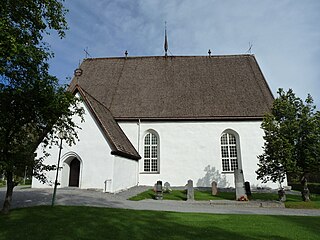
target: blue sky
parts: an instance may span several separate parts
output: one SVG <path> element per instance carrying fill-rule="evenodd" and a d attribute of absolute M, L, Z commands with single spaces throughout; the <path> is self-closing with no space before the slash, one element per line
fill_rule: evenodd
<path fill-rule="evenodd" d="M 84 49 L 88 47 L 88 51 L 91 57 L 117 57 L 124 56 L 125 49 L 129 52 L 129 56 L 141 56 L 164 55 L 164 22 L 167 21 L 168 38 L 170 54 L 177 56 L 194 55 L 206 55 L 210 48 L 214 55 L 244 54 L 249 50 L 249 41 L 252 45 L 251 53 L 254 54 L 275 96 L 278 88 L 292 88 L 297 95 L 304 99 L 308 93 L 312 95 L 318 108 L 320 107 L 320 0 L 310 0 L 300 1 L 296 0 L 286 1 L 268 0 L 264 1 L 242 0 L 150 0 L 66 0 L 65 5 L 69 12 L 67 16 L 69 27 L 65 39 L 60 40 L 55 34 L 45 37 L 56 57 L 50 61 L 51 73 L 57 76 L 61 82 L 67 83 L 72 76 L 74 70 L 85 57 Z"/>

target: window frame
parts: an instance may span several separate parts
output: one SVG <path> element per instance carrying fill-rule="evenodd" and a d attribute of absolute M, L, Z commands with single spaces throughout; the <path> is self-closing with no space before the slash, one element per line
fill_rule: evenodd
<path fill-rule="evenodd" d="M 151 130 L 147 131 L 143 139 L 143 160 L 142 173 L 151 174 L 156 174 L 160 173 L 159 149 L 159 145 L 160 139 L 158 135 L 155 131 L 149 131 Z M 148 165 L 146 168 L 146 164 Z M 156 140 L 156 142 L 153 141 Z M 146 139 L 149 138 L 148 140 Z"/>
<path fill-rule="evenodd" d="M 224 131 L 220 137 L 220 148 L 221 164 L 222 172 L 225 173 L 234 173 L 234 170 L 240 168 L 240 149 L 238 137 L 236 133 L 227 131 Z M 230 141 L 231 136 L 233 137 L 233 141 Z M 222 139 L 225 137 L 226 135 L 226 139 Z"/>

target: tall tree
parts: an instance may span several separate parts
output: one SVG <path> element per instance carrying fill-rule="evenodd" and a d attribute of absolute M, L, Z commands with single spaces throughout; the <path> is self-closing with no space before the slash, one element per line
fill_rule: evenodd
<path fill-rule="evenodd" d="M 43 181 L 47 180 L 43 171 L 55 169 L 56 166 L 48 166 L 43 164 L 44 158 L 36 158 L 34 153 L 39 144 L 43 142 L 45 146 L 58 143 L 56 132 L 63 130 L 66 134 L 66 141 L 71 145 L 77 137 L 76 126 L 72 119 L 74 115 L 82 116 L 82 109 L 78 107 L 78 100 L 71 93 L 66 91 L 65 86 L 60 86 L 57 78 L 49 74 L 49 65 L 47 60 L 54 56 L 49 47 L 43 40 L 44 34 L 50 34 L 50 31 L 56 31 L 59 37 L 64 37 L 67 26 L 65 18 L 66 10 L 60 0 L 6 0 L 1 3 L 0 10 L 0 127 L 0 170 L 4 173 L 7 180 L 7 190 L 2 212 L 8 213 L 10 208 L 14 188 L 24 173 L 26 166 L 33 171 L 34 176 Z"/>
<path fill-rule="evenodd" d="M 316 110 L 316 106 L 314 106 L 312 97 L 308 95 L 305 101 L 297 97 L 290 88 L 287 93 L 280 89 L 278 91 L 279 97 L 274 102 L 271 112 L 265 116 L 261 126 L 265 133 L 264 153 L 258 156 L 259 161 L 257 173 L 257 179 L 261 179 L 264 182 L 270 181 L 282 183 L 288 173 L 299 175 L 303 187 L 302 196 L 305 201 L 309 201 L 309 191 L 307 187 L 307 181 L 309 174 L 320 172 L 320 112 Z"/>

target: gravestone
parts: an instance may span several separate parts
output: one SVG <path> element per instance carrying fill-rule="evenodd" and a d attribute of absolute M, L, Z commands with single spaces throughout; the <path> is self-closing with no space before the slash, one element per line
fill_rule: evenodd
<path fill-rule="evenodd" d="M 247 181 L 245 183 L 245 191 L 247 196 L 250 197 L 251 197 L 252 194 L 251 193 L 250 183 Z"/>
<path fill-rule="evenodd" d="M 212 181 L 211 185 L 212 189 L 212 193 L 213 197 L 215 194 L 216 196 L 218 192 L 217 183 L 218 182 Z"/>
<path fill-rule="evenodd" d="M 244 179 L 243 170 L 241 169 L 235 169 L 234 172 L 235 185 L 236 191 L 236 200 L 247 200 L 247 197 L 244 184 Z"/>
<path fill-rule="evenodd" d="M 283 188 L 282 188 L 278 190 L 279 201 L 284 202 L 286 201 L 286 196 L 285 192 Z"/>
<path fill-rule="evenodd" d="M 164 192 L 168 193 L 172 191 L 171 187 L 169 182 L 165 182 L 164 185 L 163 192 Z"/>
<path fill-rule="evenodd" d="M 155 188 L 155 199 L 158 200 L 162 200 L 163 198 L 163 192 L 162 185 L 162 181 L 157 181 Z"/>
<path fill-rule="evenodd" d="M 188 201 L 192 200 L 190 201 L 194 200 L 194 195 L 193 182 L 192 180 L 188 180 L 187 187 L 187 199 Z"/>

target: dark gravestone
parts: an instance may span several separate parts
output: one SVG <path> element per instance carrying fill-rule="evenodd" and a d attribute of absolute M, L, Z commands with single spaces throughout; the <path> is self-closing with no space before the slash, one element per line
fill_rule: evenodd
<path fill-rule="evenodd" d="M 187 199 L 188 201 L 192 200 L 190 201 L 194 200 L 194 195 L 193 182 L 192 180 L 188 180 L 187 189 Z"/>
<path fill-rule="evenodd" d="M 157 181 L 155 188 L 155 199 L 158 200 L 162 200 L 163 198 L 162 182 L 163 181 Z"/>
<path fill-rule="evenodd" d="M 250 197 L 251 197 L 252 194 L 251 193 L 250 183 L 247 181 L 245 183 L 245 191 L 247 196 Z"/>

